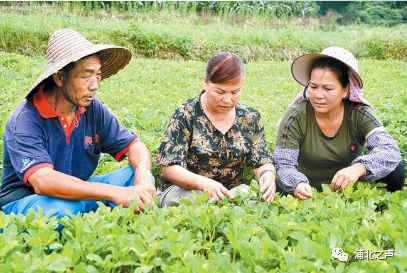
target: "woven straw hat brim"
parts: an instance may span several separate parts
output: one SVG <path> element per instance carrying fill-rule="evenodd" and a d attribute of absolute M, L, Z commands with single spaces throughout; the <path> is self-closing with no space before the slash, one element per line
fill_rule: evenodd
<path fill-rule="evenodd" d="M 350 70 L 350 71 L 355 77 L 359 84 L 361 88 L 363 87 L 363 83 L 361 78 L 357 72 L 350 66 L 341 60 L 329 55 L 317 53 L 311 53 L 309 54 L 305 54 L 296 58 L 293 62 L 291 66 L 291 71 L 292 75 L 297 82 L 304 86 L 308 85 L 308 79 L 309 71 L 310 67 L 315 60 L 321 57 L 329 57 L 337 60 L 346 65 Z"/>
<path fill-rule="evenodd" d="M 102 80 L 107 78 L 115 74 L 126 66 L 130 62 L 131 58 L 131 53 L 128 49 L 121 47 L 113 45 L 98 45 L 92 44 L 92 46 L 85 49 L 79 50 L 72 54 L 65 56 L 57 61 L 53 63 L 49 63 L 45 70 L 37 79 L 30 89 L 28 94 L 26 98 L 30 97 L 34 93 L 36 92 L 39 86 L 42 82 L 53 74 L 56 73 L 71 62 L 75 62 L 87 56 L 94 54 L 99 53 L 100 63 L 101 61 Z"/>

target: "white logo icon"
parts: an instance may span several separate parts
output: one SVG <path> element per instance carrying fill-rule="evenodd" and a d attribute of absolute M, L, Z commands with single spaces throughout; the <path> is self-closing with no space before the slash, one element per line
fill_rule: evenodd
<path fill-rule="evenodd" d="M 22 159 L 22 166 L 21 171 L 22 173 L 26 170 L 32 165 L 34 164 L 36 160 L 34 159 L 26 158 L 26 157 Z"/>
<path fill-rule="evenodd" d="M 22 160 L 23 166 L 27 165 L 29 163 L 30 159 L 28 158 L 23 158 Z"/>
<path fill-rule="evenodd" d="M 342 262 L 347 262 L 348 258 L 348 254 L 344 252 L 341 248 L 334 248 L 333 250 L 332 248 L 331 254 L 332 258 L 335 258 L 341 261 Z"/>

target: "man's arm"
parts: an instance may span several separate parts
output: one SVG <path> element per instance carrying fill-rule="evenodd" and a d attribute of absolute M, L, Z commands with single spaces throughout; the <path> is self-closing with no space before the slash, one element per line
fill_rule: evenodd
<path fill-rule="evenodd" d="M 28 177 L 28 181 L 32 186 L 37 194 L 58 198 L 73 200 L 105 200 L 112 201 L 119 205 L 129 206 L 132 200 L 137 200 L 142 204 L 152 202 L 151 197 L 147 194 L 141 191 L 138 191 L 134 186 L 130 187 L 123 187 L 95 182 L 88 182 L 72 176 L 54 170 L 48 167 L 44 167 L 36 171 Z"/>
<path fill-rule="evenodd" d="M 156 190 L 154 185 L 154 181 L 151 172 L 151 167 L 152 165 L 151 156 L 146 146 L 140 141 L 136 141 L 130 145 L 129 149 L 125 154 L 128 158 L 130 164 L 135 170 L 135 177 L 134 186 L 140 189 L 141 188 L 145 190 L 153 197 L 156 195 Z"/>

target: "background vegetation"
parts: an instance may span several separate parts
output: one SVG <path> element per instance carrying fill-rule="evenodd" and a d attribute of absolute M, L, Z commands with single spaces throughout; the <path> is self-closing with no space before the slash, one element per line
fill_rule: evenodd
<path fill-rule="evenodd" d="M 407 29 L 405 24 L 398 24 L 390 29 L 383 24 L 367 25 L 363 23 L 347 25 L 337 23 L 342 16 L 331 10 L 323 17 L 310 17 L 319 8 L 315 2 L 169 2 L 110 2 L 106 3 L 100 2 L 25 2 L 20 5 L 9 6 L 1 2 L 0 7 L 4 12 L 0 13 L 0 50 L 19 53 L 32 56 L 37 55 L 42 56 L 46 49 L 48 37 L 56 28 L 69 27 L 79 29 L 88 37 L 97 42 L 109 42 L 129 47 L 136 55 L 151 58 L 206 61 L 215 50 L 228 50 L 236 52 L 246 61 L 271 60 L 290 60 L 301 53 L 321 51 L 326 45 L 334 44 L 348 48 L 358 57 L 365 57 L 375 59 L 390 59 L 407 60 Z M 353 10 L 359 10 L 355 2 L 344 7 Z M 376 7 L 389 8 L 390 2 L 386 2 Z M 393 10 L 405 10 L 407 5 L 399 4 L 405 9 L 390 9 Z M 351 12 L 346 11 L 344 16 L 350 16 Z M 252 12 L 246 15 L 246 9 Z"/>
<path fill-rule="evenodd" d="M 360 72 L 365 84 L 365 97 L 373 104 L 377 114 L 398 143 L 405 161 L 407 157 L 407 30 L 404 14 L 406 6 L 404 2 L 259 2 L 46 2 L 0 3 L 0 138 L 9 114 L 23 99 L 28 89 L 45 67 L 45 52 L 50 34 L 57 29 L 67 27 L 78 30 L 94 42 L 120 44 L 131 49 L 135 56 L 126 69 L 102 83 L 97 97 L 107 104 L 125 126 L 137 133 L 155 156 L 167 123 L 176 107 L 200 92 L 207 58 L 218 50 L 234 51 L 246 61 L 246 71 L 242 103 L 257 107 L 265 122 L 267 143 L 273 151 L 277 122 L 301 87 L 289 75 L 292 58 L 304 53 L 319 51 L 330 45 L 340 45 L 352 51 L 359 59 Z M 299 202 L 290 196 L 278 196 L 272 204 L 258 203 L 251 207 L 246 197 L 216 205 L 197 199 L 195 205 L 156 210 L 152 209 L 141 215 L 134 215 L 131 210 L 119 208 L 113 210 L 103 207 L 96 212 L 62 221 L 66 227 L 61 235 L 54 231 L 58 221 L 33 213 L 25 217 L 0 215 L 0 272 L 256 272 L 407 272 L 407 243 L 404 228 L 407 224 L 406 190 L 393 194 L 369 185 L 359 184 L 342 193 L 331 193 L 328 189 L 306 202 Z M 357 249 L 372 250 L 395 249 L 395 257 L 382 261 L 358 261 L 354 256 Z M 126 162 L 117 163 L 109 156 L 102 156 L 97 173 L 103 173 L 125 166 Z M 350 254 L 349 262 L 342 263 L 330 257 L 332 247 L 340 247 Z M 400 14 L 403 21 L 389 20 L 391 14 Z M 161 173 L 156 164 L 153 172 L 158 182 Z M 0 177 L 2 173 L 2 143 L 0 139 Z M 378 8 L 381 15 L 373 16 Z"/>

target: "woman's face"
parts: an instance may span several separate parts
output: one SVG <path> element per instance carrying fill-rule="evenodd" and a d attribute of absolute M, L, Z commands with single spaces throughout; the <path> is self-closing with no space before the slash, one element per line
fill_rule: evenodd
<path fill-rule="evenodd" d="M 233 109 L 239 101 L 240 96 L 242 92 L 242 86 L 244 77 L 242 75 L 235 80 L 231 82 L 219 84 L 220 83 L 213 83 L 209 81 L 204 83 L 204 87 L 206 95 L 207 103 L 207 107 L 212 111 L 218 113 L 226 113 Z"/>
<path fill-rule="evenodd" d="M 343 100 L 347 95 L 348 91 L 348 87 L 343 87 L 339 81 L 336 73 L 327 68 L 314 68 L 311 73 L 311 75 L 308 87 L 308 91 L 309 99 L 316 113 L 325 114 L 338 110 L 341 106 Z"/>

